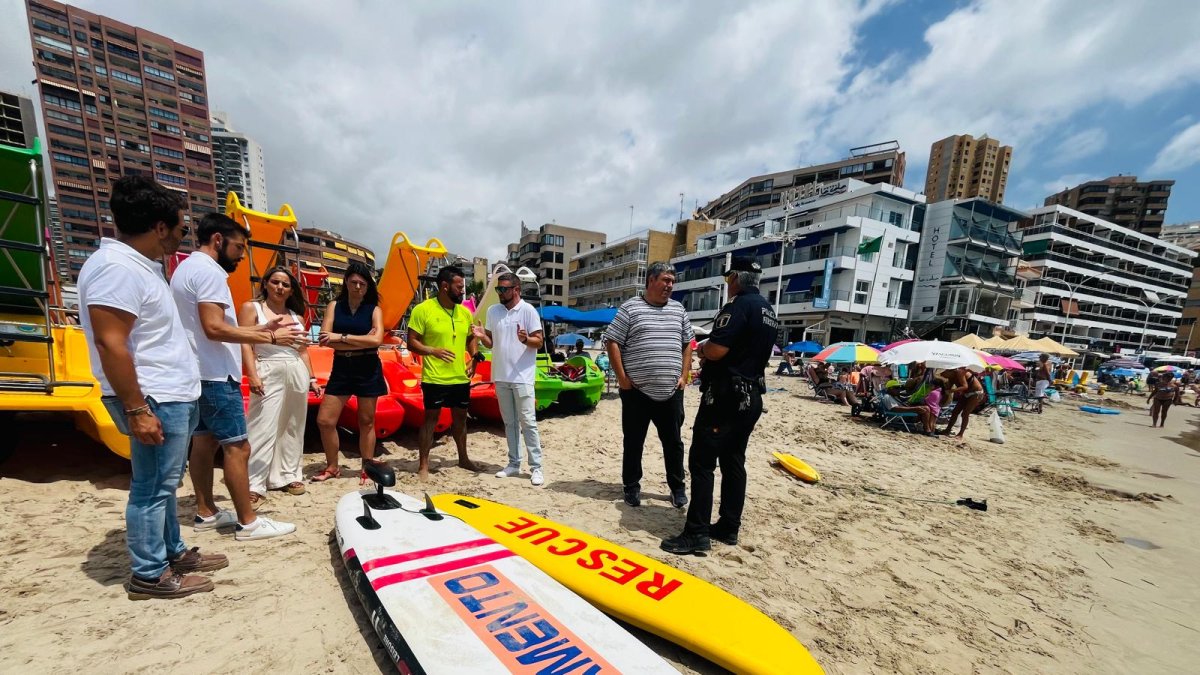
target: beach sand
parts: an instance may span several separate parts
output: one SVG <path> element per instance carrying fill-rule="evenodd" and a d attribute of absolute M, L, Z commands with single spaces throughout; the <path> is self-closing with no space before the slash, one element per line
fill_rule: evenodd
<path fill-rule="evenodd" d="M 506 461 L 502 427 L 471 423 L 469 453 L 489 470 L 478 475 L 456 468 L 452 441 L 443 436 L 433 451 L 437 470 L 428 486 L 416 484 L 415 434 L 408 430 L 383 444 L 403 491 L 459 492 L 502 501 L 587 531 L 676 565 L 737 595 L 771 616 L 803 642 L 829 673 L 1192 673 L 1200 653 L 1200 545 L 1193 533 L 1200 511 L 1200 442 L 1193 408 L 1175 408 L 1166 429 L 1151 429 L 1140 400 L 1129 396 L 1121 416 L 1087 416 L 1071 400 L 1007 424 L 1005 445 L 989 443 L 986 419 L 973 419 L 966 443 L 885 431 L 837 406 L 812 400 L 800 378 L 769 377 L 768 406 L 748 449 L 749 490 L 741 542 L 736 548 L 717 544 L 709 557 L 673 557 L 658 550 L 658 542 L 680 531 L 684 514 L 669 505 L 658 442 L 652 431 L 646 447 L 642 508 L 629 508 L 620 501 L 620 410 L 613 394 L 588 414 L 551 417 L 540 422 L 548 484 L 539 490 L 524 479 L 497 479 L 490 475 Z M 129 602 L 122 587 L 128 576 L 123 516 L 128 484 L 128 464 L 60 423 L 34 419 L 20 423 L 27 438 L 0 472 L 0 537 L 5 555 L 0 574 L 0 671 L 375 672 L 391 668 L 349 585 L 332 536 L 334 505 L 358 480 L 344 479 L 314 486 L 300 498 L 274 492 L 262 513 L 298 524 L 298 534 L 270 541 L 237 543 L 230 534 L 184 532 L 187 545 L 230 555 L 231 566 L 213 574 L 216 591 L 179 601 Z M 809 487 L 772 466 L 772 450 L 794 453 L 822 471 L 823 483 Z M 713 665 L 660 639 L 638 634 L 683 672 L 718 672 Z M 989 499 L 986 514 L 945 503 L 966 496 Z M 194 500 L 187 480 L 180 492 L 180 518 L 190 522 Z M 311 434 L 306 476 L 323 464 Z M 686 440 L 699 394 L 690 389 Z M 347 456 L 344 474 L 359 461 Z"/>

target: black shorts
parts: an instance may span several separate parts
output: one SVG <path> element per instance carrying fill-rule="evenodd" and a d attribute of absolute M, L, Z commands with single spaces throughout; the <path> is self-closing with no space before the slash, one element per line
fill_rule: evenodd
<path fill-rule="evenodd" d="M 470 383 L 446 385 L 427 383 L 421 383 L 425 410 L 429 411 L 445 407 L 467 409 L 470 402 Z"/>
<path fill-rule="evenodd" d="M 343 356 L 335 353 L 332 366 L 332 371 L 325 389 L 326 394 L 338 396 L 380 397 L 388 392 L 383 375 L 381 361 L 377 354 L 370 354 Z"/>

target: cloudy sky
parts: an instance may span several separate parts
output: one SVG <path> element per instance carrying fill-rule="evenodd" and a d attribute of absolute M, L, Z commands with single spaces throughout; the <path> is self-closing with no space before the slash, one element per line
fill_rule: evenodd
<path fill-rule="evenodd" d="M 632 226 L 667 228 L 678 217 L 681 192 L 688 210 L 719 195 L 751 175 L 843 158 L 850 147 L 896 139 L 908 153 L 907 188 L 922 190 L 930 142 L 954 133 L 989 134 L 1015 147 L 1007 197 L 1013 207 L 1039 206 L 1046 195 L 1086 179 L 1122 174 L 1177 180 L 1166 221 L 1200 220 L 1200 3 L 1177 1 L 1046 0 L 954 2 L 923 0 L 629 3 L 615 2 L 320 2 L 315 0 L 170 2 L 105 1 L 76 4 L 204 50 L 210 103 L 265 148 L 272 211 L 287 200 L 304 224 L 333 229 L 382 251 L 396 229 L 420 240 L 437 235 L 456 253 L 497 258 L 518 234 L 520 224 L 558 223 L 624 235 Z M 0 24 L 0 88 L 32 94 L 29 34 L 20 20 Z M 24 16 L 22 0 L 0 0 L 0 17 Z"/>

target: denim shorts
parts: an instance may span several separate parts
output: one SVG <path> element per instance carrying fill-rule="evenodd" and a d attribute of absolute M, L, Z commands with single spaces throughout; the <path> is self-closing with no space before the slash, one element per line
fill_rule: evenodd
<path fill-rule="evenodd" d="M 199 423 L 192 435 L 213 435 L 220 445 L 229 445 L 246 440 L 248 438 L 244 402 L 241 392 L 240 383 L 231 378 L 224 381 L 201 381 L 201 394 L 199 400 Z"/>

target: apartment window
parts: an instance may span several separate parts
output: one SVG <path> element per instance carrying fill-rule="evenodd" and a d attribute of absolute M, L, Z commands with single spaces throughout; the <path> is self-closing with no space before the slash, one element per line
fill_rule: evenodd
<path fill-rule="evenodd" d="M 175 77 L 172 73 L 147 65 L 143 67 L 144 72 L 166 80 L 174 81 Z"/>
<path fill-rule="evenodd" d="M 121 80 L 132 84 L 141 85 L 143 80 L 139 77 L 122 72 L 115 69 L 111 71 L 111 77 L 114 79 Z"/>
<path fill-rule="evenodd" d="M 178 114 L 152 107 L 150 107 L 149 112 L 152 116 L 156 116 L 173 121 L 179 121 L 180 118 Z"/>
<path fill-rule="evenodd" d="M 581 252 L 581 248 L 582 242 L 577 242 L 576 245 L 576 254 L 580 253 Z"/>
<path fill-rule="evenodd" d="M 554 254 L 554 262 L 560 264 L 564 263 L 564 254 L 560 252 Z"/>
<path fill-rule="evenodd" d="M 856 281 L 854 299 L 854 304 L 867 304 L 868 296 L 870 289 L 870 281 L 861 280 L 860 281 Z"/>

